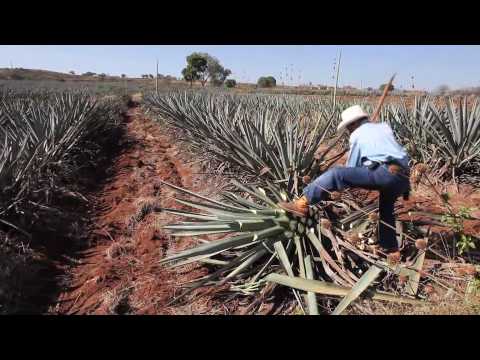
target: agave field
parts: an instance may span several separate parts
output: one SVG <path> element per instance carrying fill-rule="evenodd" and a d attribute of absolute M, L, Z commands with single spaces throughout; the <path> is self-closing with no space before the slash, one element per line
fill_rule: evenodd
<path fill-rule="evenodd" d="M 77 198 L 83 197 L 74 188 L 77 176 L 90 162 L 95 163 L 101 155 L 100 142 L 112 136 L 120 121 L 120 115 L 124 106 L 118 99 L 97 99 L 83 91 L 56 92 L 43 91 L 31 92 L 5 91 L 0 94 L 0 223 L 1 233 L 0 260 L 2 289 L 1 301 L 3 310 L 9 299 L 2 298 L 9 295 L 4 287 L 15 271 L 15 266 L 5 254 L 11 250 L 8 245 L 14 246 L 28 247 L 34 231 L 40 229 L 41 231 L 56 230 L 48 227 L 63 216 L 61 209 L 54 205 L 55 201 L 66 196 Z M 12 236 L 12 232 L 21 233 L 20 237 Z"/>
<path fill-rule="evenodd" d="M 179 221 L 163 226 L 173 240 L 186 237 L 195 243 L 158 260 L 164 267 L 183 267 L 188 264 L 200 264 L 209 271 L 200 277 L 181 285 L 182 291 L 171 298 L 171 305 L 190 301 L 202 295 L 206 289 L 213 289 L 218 299 L 247 299 L 246 313 L 255 313 L 264 300 L 275 298 L 277 304 L 293 304 L 301 314 L 341 314 L 351 309 L 359 296 L 384 303 L 415 305 L 428 303 L 432 287 L 439 292 L 458 292 L 457 279 L 465 286 L 467 278 L 452 277 L 452 270 L 459 262 L 478 263 L 480 253 L 474 251 L 480 235 L 463 233 L 462 221 L 473 217 L 467 210 L 458 211 L 435 185 L 446 183 L 480 185 L 480 110 L 478 104 L 452 98 L 439 105 L 434 98 L 422 97 L 407 105 L 402 103 L 385 105 L 381 110 L 380 121 L 388 122 L 411 156 L 414 180 L 432 188 L 444 209 L 444 214 L 423 213 L 413 205 L 407 211 L 398 203 L 396 208 L 404 214 L 397 223 L 398 240 L 403 250 L 401 264 L 389 263 L 377 246 L 378 200 L 366 191 L 348 190 L 341 194 L 332 193 L 328 199 L 310 208 L 308 216 L 302 218 L 286 213 L 277 202 L 295 199 L 302 195 L 305 177 L 314 178 L 338 163 L 348 149 L 348 137 L 335 134 L 341 111 L 355 103 L 316 96 L 252 94 L 243 95 L 221 92 L 193 92 L 167 91 L 160 93 L 147 93 L 143 100 L 143 110 L 178 136 L 182 147 L 190 150 L 208 175 L 216 173 L 226 180 L 214 197 L 192 191 L 164 178 L 161 183 L 175 191 L 177 206 L 164 205 L 151 208 Z M 6 286 L 19 280 L 19 263 L 30 261 L 18 255 L 28 253 L 28 246 L 42 246 L 52 235 L 63 240 L 89 231 L 77 224 L 79 202 L 87 203 L 79 183 L 82 172 L 113 164 L 106 151 L 121 131 L 122 114 L 126 111 L 125 100 L 115 96 L 100 98 L 85 91 L 0 91 L 0 185 L 0 313 L 12 311 L 19 297 Z M 449 225 L 453 232 L 450 238 L 440 238 L 431 231 L 431 224 Z M 462 256 L 449 256 L 446 247 L 455 248 Z M 365 101 L 361 105 L 372 114 L 374 106 Z M 422 221 L 411 220 L 410 213 L 422 214 Z M 161 160 L 157 147 L 150 151 Z M 77 237 L 85 240 L 88 234 Z"/>
<path fill-rule="evenodd" d="M 215 199 L 163 182 L 177 191 L 179 207 L 161 210 L 180 217 L 185 221 L 166 226 L 173 237 L 193 237 L 199 242 L 197 246 L 161 259 L 161 263 L 174 267 L 199 262 L 212 268 L 209 274 L 186 285 L 183 293 L 171 300 L 176 303 L 203 287 L 228 287 L 228 291 L 235 296 L 252 297 L 252 308 L 282 285 L 290 288 L 292 297 L 302 313 L 317 314 L 328 309 L 329 313 L 340 314 L 360 295 L 387 302 L 414 304 L 425 303 L 427 290 L 433 285 L 447 291 L 451 286 L 443 275 L 445 270 L 442 264 L 428 269 L 422 267 L 427 255 L 440 256 L 427 231 L 411 222 L 398 224 L 398 238 L 404 249 L 401 264 L 388 263 L 376 245 L 378 220 L 376 200 L 363 197 L 353 191 L 331 195 L 327 201 L 311 207 L 307 217 L 301 219 L 278 208 L 278 201 L 292 200 L 300 196 L 305 185 L 302 181 L 304 176 L 317 176 L 333 165 L 345 151 L 346 138 L 336 141 L 335 134 L 341 111 L 352 104 L 315 97 L 189 93 L 173 93 L 145 95 L 145 107 L 159 119 L 180 130 L 182 137 L 211 171 L 221 170 L 231 178 Z M 466 100 L 458 103 L 451 100 L 441 109 L 429 97 L 416 99 L 412 107 L 400 104 L 384 106 L 380 115 L 381 120 L 390 123 L 400 142 L 406 146 L 412 158 L 412 166 L 421 169 L 420 174 L 426 172 L 431 179 L 478 184 L 478 166 L 480 162 L 480 110 L 477 104 L 468 107 Z M 363 104 L 367 112 L 372 112 L 372 105 Z"/>
<path fill-rule="evenodd" d="M 92 160 L 96 154 L 88 143 L 93 144 L 95 140 L 110 133 L 119 123 L 119 103 L 112 100 L 99 102 L 86 93 L 79 92 L 73 93 L 18 93 L 8 92 L 0 95 L 0 121 L 1 127 L 0 140 L 2 147 L 0 153 L 0 181 L 2 189 L 0 220 L 5 223 L 10 214 L 22 214 L 23 226 L 31 226 L 25 221 L 34 220 L 34 212 L 49 205 L 49 199 L 58 191 L 64 191 L 57 182 L 60 176 L 67 179 L 83 164 L 77 163 L 80 157 L 84 160 L 84 152 L 91 152 Z"/>

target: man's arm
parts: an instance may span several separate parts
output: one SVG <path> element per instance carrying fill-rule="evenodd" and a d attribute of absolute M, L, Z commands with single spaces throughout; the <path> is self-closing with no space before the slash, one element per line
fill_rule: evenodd
<path fill-rule="evenodd" d="M 354 141 L 350 143 L 350 149 L 346 163 L 346 167 L 355 167 L 360 166 L 360 149 L 357 142 L 355 141 Z"/>

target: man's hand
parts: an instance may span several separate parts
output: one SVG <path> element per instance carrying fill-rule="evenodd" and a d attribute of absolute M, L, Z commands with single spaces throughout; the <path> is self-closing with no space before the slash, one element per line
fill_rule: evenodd
<path fill-rule="evenodd" d="M 302 177 L 302 182 L 305 184 L 309 184 L 311 181 L 311 177 L 307 175 L 306 175 Z"/>

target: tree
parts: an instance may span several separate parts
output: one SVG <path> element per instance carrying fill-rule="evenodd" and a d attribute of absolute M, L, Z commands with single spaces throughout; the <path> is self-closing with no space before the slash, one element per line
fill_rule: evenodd
<path fill-rule="evenodd" d="M 230 69 L 224 68 L 220 63 L 218 59 L 208 54 L 204 54 L 207 60 L 207 74 L 210 81 L 214 86 L 221 86 L 225 81 L 228 76 L 232 73 Z"/>
<path fill-rule="evenodd" d="M 384 84 L 380 85 L 379 89 L 380 91 L 384 91 L 384 90 L 387 85 L 388 84 Z M 394 89 L 394 88 L 393 84 L 390 84 L 389 89 L 389 91 L 393 91 Z"/>
<path fill-rule="evenodd" d="M 99 77 L 101 81 L 105 80 L 106 76 L 106 74 L 104 73 L 102 73 L 97 76 Z"/>
<path fill-rule="evenodd" d="M 72 75 L 75 75 L 75 72 L 73 71 L 68 72 Z"/>
<path fill-rule="evenodd" d="M 224 68 L 220 63 L 218 59 L 206 53 L 201 53 L 195 52 L 187 57 L 187 66 L 182 70 L 182 74 L 185 80 L 192 82 L 199 79 L 203 87 L 209 81 L 215 86 L 219 86 L 223 84 L 226 78 L 231 74 L 231 70 Z M 184 77 L 186 73 L 187 77 Z"/>
<path fill-rule="evenodd" d="M 228 88 L 234 88 L 236 85 L 236 80 L 232 79 L 227 79 L 225 82 L 225 86 Z"/>
<path fill-rule="evenodd" d="M 93 72 L 92 72 L 86 72 L 81 75 L 83 76 L 93 76 L 97 74 Z"/>
<path fill-rule="evenodd" d="M 186 58 L 187 65 L 182 71 L 182 75 L 185 80 L 190 82 L 190 86 L 192 86 L 194 81 L 203 79 L 206 77 L 207 65 L 207 61 L 205 57 L 198 53 L 193 53 Z M 204 82 L 202 82 L 202 86 L 204 86 Z"/>
<path fill-rule="evenodd" d="M 187 65 L 187 67 L 182 70 L 182 75 L 185 81 L 191 82 L 190 83 L 191 88 L 193 85 L 193 81 L 199 80 L 200 77 L 198 73 L 194 68 L 193 66 Z"/>
<path fill-rule="evenodd" d="M 121 74 L 121 78 L 126 78 L 126 74 Z"/>
<path fill-rule="evenodd" d="M 154 76 L 151 74 L 150 74 L 148 76 L 150 79 L 154 79 Z"/>
<path fill-rule="evenodd" d="M 268 88 L 269 87 L 275 87 L 276 85 L 276 80 L 275 78 L 271 76 L 266 76 L 268 77 L 260 77 L 257 82 L 257 85 L 260 87 Z"/>
<path fill-rule="evenodd" d="M 193 81 L 199 80 L 202 81 L 202 85 L 203 87 L 205 83 L 203 81 L 206 77 L 207 67 L 207 60 L 202 54 L 198 53 L 193 53 L 186 57 L 187 65 L 182 71 L 182 75 L 185 80 L 190 82 L 191 87 L 193 85 Z"/>

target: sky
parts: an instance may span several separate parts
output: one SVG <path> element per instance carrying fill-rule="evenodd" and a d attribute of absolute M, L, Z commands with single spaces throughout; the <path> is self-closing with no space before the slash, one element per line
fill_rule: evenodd
<path fill-rule="evenodd" d="M 453 89 L 480 85 L 480 75 L 478 65 L 480 61 L 480 45 L 448 45 L 443 46 L 433 45 L 293 45 L 194 45 L 63 45 L 59 46 L 43 45 L 0 45 L 0 67 L 17 67 L 81 73 L 89 71 L 114 75 L 124 74 L 137 77 L 144 73 L 155 74 L 156 60 L 159 60 L 159 73 L 179 77 L 186 62 L 186 56 L 195 51 L 206 52 L 218 58 L 223 66 L 233 71 L 230 77 L 242 82 L 255 82 L 261 76 L 274 76 L 279 84 L 284 83 L 289 85 L 312 84 L 334 85 L 334 62 L 341 50 L 339 86 L 370 87 L 377 88 L 381 84 L 387 82 L 393 73 L 397 74 L 394 84 L 399 89 L 412 89 L 412 82 L 415 89 L 432 90 L 441 85 L 447 85 Z"/>

